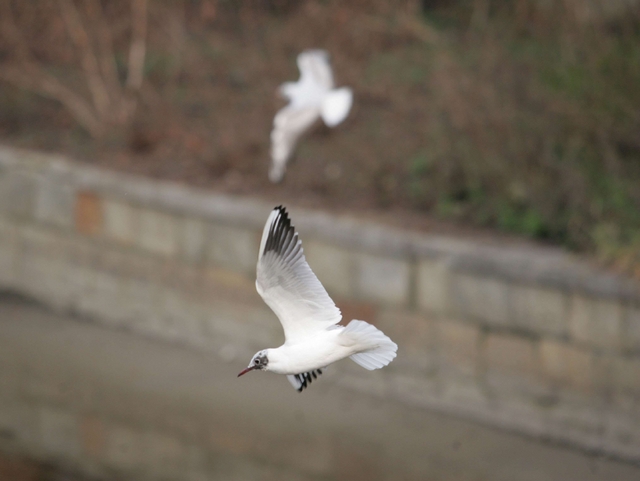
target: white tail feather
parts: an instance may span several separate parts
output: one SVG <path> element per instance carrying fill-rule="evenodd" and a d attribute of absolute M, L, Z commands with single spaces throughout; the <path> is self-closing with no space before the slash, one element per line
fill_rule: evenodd
<path fill-rule="evenodd" d="M 334 127 L 344 121 L 348 115 L 352 105 L 353 99 L 353 94 L 351 89 L 346 87 L 332 90 L 326 94 L 321 106 L 321 116 L 326 125 L 330 127 Z"/>
<path fill-rule="evenodd" d="M 359 352 L 350 356 L 353 361 L 368 370 L 372 370 L 379 369 L 387 365 L 396 357 L 397 345 L 387 336 L 381 331 L 372 325 L 360 320 L 352 320 L 341 333 L 342 336 L 346 336 L 355 343 L 358 347 Z"/>

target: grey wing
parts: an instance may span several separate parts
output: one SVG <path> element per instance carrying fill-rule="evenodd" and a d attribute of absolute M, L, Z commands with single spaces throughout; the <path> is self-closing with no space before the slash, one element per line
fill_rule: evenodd
<path fill-rule="evenodd" d="M 272 211 L 264 228 L 257 267 L 256 289 L 265 302 L 274 312 L 283 326 L 286 342 L 305 338 L 336 324 L 341 320 L 341 313 L 311 269 L 306 261 L 298 235 L 291 223 L 285 209 L 279 206 Z"/>

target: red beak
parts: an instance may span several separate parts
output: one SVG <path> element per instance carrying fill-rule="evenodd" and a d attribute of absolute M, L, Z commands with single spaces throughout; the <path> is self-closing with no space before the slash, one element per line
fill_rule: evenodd
<path fill-rule="evenodd" d="M 239 377 L 249 372 L 254 369 L 252 365 L 251 367 L 246 368 L 239 373 L 237 377 Z"/>

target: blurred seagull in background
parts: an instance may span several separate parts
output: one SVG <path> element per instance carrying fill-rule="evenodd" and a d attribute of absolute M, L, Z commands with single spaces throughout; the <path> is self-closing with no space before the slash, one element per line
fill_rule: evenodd
<path fill-rule="evenodd" d="M 321 117 L 327 126 L 334 127 L 343 121 L 347 116 L 351 108 L 353 99 L 352 89 L 346 87 L 335 89 L 334 81 L 328 52 L 321 50 L 306 50 L 298 55 L 297 62 L 300 72 L 300 79 L 296 82 L 287 82 L 281 85 L 279 91 L 282 96 L 291 102 L 278 112 L 274 119 L 274 125 L 271 134 L 271 155 L 272 161 L 269 173 L 269 177 L 272 182 L 280 182 L 284 175 L 287 162 L 291 156 L 297 142 L 304 132 L 308 130 L 317 119 Z"/>
<path fill-rule="evenodd" d="M 256 286 L 259 294 L 280 320 L 285 334 L 285 343 L 278 348 L 261 350 L 253 356 L 247 368 L 239 373 L 238 377 L 254 370 L 269 371 L 285 375 L 299 393 L 321 374 L 323 369 L 330 364 L 347 357 L 369 371 L 385 367 L 396 357 L 397 345 L 382 332 L 372 325 L 360 320 L 353 320 L 346 326 L 337 325 L 342 319 L 341 313 L 311 269 L 306 261 L 298 235 L 283 206 L 278 206 L 271 213 L 264 228 L 258 257 Z"/>

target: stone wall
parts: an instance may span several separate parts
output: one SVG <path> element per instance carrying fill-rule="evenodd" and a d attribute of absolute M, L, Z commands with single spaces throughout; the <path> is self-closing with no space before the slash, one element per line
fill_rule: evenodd
<path fill-rule="evenodd" d="M 487 423 L 640 461 L 640 292 L 637 283 L 605 273 L 556 249 L 473 241 L 407 232 L 358 220 L 290 207 L 291 215 L 300 232 L 309 263 L 347 318 L 365 319 L 379 326 L 399 344 L 399 356 L 388 368 L 368 374 L 352 363 L 340 363 L 340 383 L 371 395 L 466 416 Z M 254 290 L 255 263 L 263 225 L 272 206 L 259 201 L 219 195 L 179 185 L 98 170 L 51 155 L 0 148 L 0 288 L 31 296 L 52 308 L 121 329 L 214 351 L 226 360 L 236 360 L 240 369 L 256 350 L 282 343 L 281 326 Z"/>

